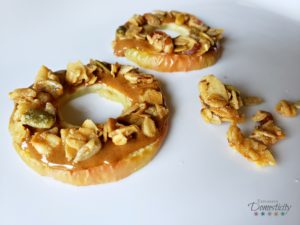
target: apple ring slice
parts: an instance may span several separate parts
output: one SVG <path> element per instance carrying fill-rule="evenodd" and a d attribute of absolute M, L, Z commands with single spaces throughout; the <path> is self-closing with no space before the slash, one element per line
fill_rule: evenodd
<path fill-rule="evenodd" d="M 10 93 L 10 97 L 15 103 L 15 107 L 11 117 L 9 126 L 15 148 L 23 160 L 34 170 L 42 175 L 49 176 L 64 182 L 76 185 L 87 185 L 117 181 L 127 176 L 141 168 L 151 160 L 157 152 L 165 137 L 168 129 L 168 110 L 158 82 L 153 75 L 143 73 L 134 67 L 125 65 L 104 63 L 96 60 L 91 60 L 90 64 L 84 65 L 80 62 L 68 64 L 67 70 L 53 72 L 44 66 L 40 69 L 33 85 L 28 88 L 20 88 Z M 81 126 L 75 126 L 66 122 L 59 113 L 59 109 L 68 101 L 73 98 L 91 92 L 95 92 L 111 100 L 122 103 L 124 107 L 122 114 L 116 118 L 109 118 L 104 124 L 97 124 L 89 119 L 85 120 Z"/>
<path fill-rule="evenodd" d="M 223 30 L 211 28 L 196 17 L 190 14 L 174 11 L 167 12 L 163 11 L 157 11 L 141 15 L 135 15 L 127 22 L 116 30 L 116 36 L 113 44 L 114 54 L 117 56 L 123 56 L 144 68 L 150 69 L 163 72 L 174 72 L 195 70 L 207 67 L 213 65 L 218 59 L 221 53 L 220 41 L 222 37 Z M 163 31 L 166 30 L 176 31 L 179 35 L 173 38 Z"/>

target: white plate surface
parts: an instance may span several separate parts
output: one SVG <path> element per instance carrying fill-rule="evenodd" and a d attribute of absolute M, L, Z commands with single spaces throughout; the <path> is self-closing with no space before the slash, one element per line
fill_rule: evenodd
<path fill-rule="evenodd" d="M 226 224 L 279 224 L 296 225 L 300 224 L 300 116 L 293 119 L 285 119 L 276 115 L 277 122 L 286 130 L 287 138 L 272 148 L 279 164 L 275 167 L 259 168 L 247 161 L 228 146 L 226 139 L 227 123 L 219 127 L 205 124 L 199 115 L 200 105 L 198 98 L 197 84 L 202 76 L 213 73 L 226 82 L 238 86 L 242 92 L 263 97 L 266 103 L 246 110 L 250 115 L 260 108 L 274 112 L 274 106 L 281 97 L 293 100 L 300 99 L 300 20 L 298 15 L 300 7 L 296 1 L 285 1 L 282 5 L 266 1 L 262 4 L 251 1 L 128 1 L 36 1 L 32 0 L 24 1 L 11 0 L 0 2 L 0 25 L 1 29 L 0 42 L 1 147 L 0 162 L 0 224 L 6 225 L 67 224 L 170 224 L 174 225 L 185 224 Z M 122 181 L 115 183 L 85 187 L 74 187 L 38 175 L 24 164 L 13 149 L 7 127 L 13 104 L 8 98 L 8 92 L 18 87 L 24 87 L 31 84 L 39 67 L 44 64 L 55 70 L 64 68 L 69 61 L 81 60 L 86 63 L 91 58 L 114 62 L 128 63 L 126 59 L 117 58 L 112 55 L 111 44 L 115 29 L 134 13 L 143 13 L 154 9 L 177 10 L 189 12 L 198 16 L 211 26 L 225 28 L 224 53 L 216 65 L 199 71 L 172 74 L 153 72 L 160 79 L 167 94 L 171 112 L 171 126 L 165 142 L 156 158 L 145 167 Z M 263 211 L 252 211 L 249 202 L 266 201 L 261 205 L 271 205 L 275 203 L 292 205 L 290 211 L 284 215 L 254 215 Z M 95 103 L 95 95 L 84 99 L 86 105 Z M 79 116 L 89 115 L 97 119 L 96 113 L 90 110 Z M 113 115 L 114 112 L 103 110 L 103 115 Z M 243 127 L 250 127 L 254 125 L 250 123 Z M 77 105 L 84 103 L 79 101 Z"/>

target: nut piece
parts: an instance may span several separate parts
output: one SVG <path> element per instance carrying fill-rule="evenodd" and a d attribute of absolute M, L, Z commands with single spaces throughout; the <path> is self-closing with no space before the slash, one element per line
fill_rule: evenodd
<path fill-rule="evenodd" d="M 221 120 L 225 122 L 243 122 L 244 118 L 244 116 L 239 114 L 239 112 L 235 109 L 230 106 L 226 105 L 228 106 L 216 108 L 211 107 L 210 109 L 213 113 L 219 117 L 220 117 Z"/>
<path fill-rule="evenodd" d="M 67 65 L 66 80 L 69 84 L 77 85 L 83 82 L 83 81 L 87 81 L 89 79 L 87 73 L 85 66 L 79 61 L 78 61 L 74 63 L 70 63 Z"/>
<path fill-rule="evenodd" d="M 38 132 L 33 135 L 31 139 L 31 143 L 38 153 L 47 157 L 48 156 L 52 153 L 54 149 L 61 145 L 61 138 L 54 134 L 47 131 L 43 132 Z"/>
<path fill-rule="evenodd" d="M 83 128 L 87 128 L 95 132 L 96 133 L 97 133 L 99 129 L 98 128 L 95 123 L 91 120 L 90 119 L 86 119 L 83 123 L 81 127 Z"/>
<path fill-rule="evenodd" d="M 22 124 L 31 126 L 31 127 L 44 129 L 49 128 L 50 128 L 55 124 L 56 120 L 56 119 L 55 115 L 49 113 L 43 110 L 39 109 L 31 109 L 29 110 L 21 116 L 21 120 Z"/>
<path fill-rule="evenodd" d="M 114 130 L 110 132 L 109 133 L 108 135 L 111 139 L 112 137 L 112 142 L 116 145 L 125 145 L 132 134 L 137 133 L 139 129 L 136 125 L 128 125 L 130 126 L 125 126 Z"/>
<path fill-rule="evenodd" d="M 108 138 L 108 134 L 114 130 L 116 126 L 116 121 L 115 119 L 109 118 L 105 124 L 104 123 L 103 130 L 103 141 L 106 142 L 107 142 Z"/>
<path fill-rule="evenodd" d="M 175 48 L 174 51 L 175 53 L 182 52 L 183 54 L 187 54 L 190 55 L 194 53 L 198 50 L 200 46 L 196 40 L 192 38 L 187 36 L 180 35 L 174 39 Z"/>
<path fill-rule="evenodd" d="M 87 142 L 87 138 L 76 130 L 77 129 L 73 128 L 69 129 L 61 129 L 61 134 L 62 142 L 64 147 L 66 159 L 69 161 L 72 161 L 75 157 L 78 149 L 79 149 Z"/>
<path fill-rule="evenodd" d="M 161 119 L 165 117 L 169 112 L 168 109 L 163 106 L 156 104 L 154 106 L 150 106 L 145 110 L 145 114 L 146 113 L 154 117 L 157 117 Z"/>
<path fill-rule="evenodd" d="M 271 153 L 267 147 L 267 146 L 253 139 L 249 138 L 245 138 L 241 131 L 236 125 L 237 124 L 232 124 L 229 129 L 227 133 L 227 138 L 230 146 L 237 150 L 242 155 L 249 160 L 254 162 L 258 165 L 262 166 L 275 165 L 275 160 Z"/>
<path fill-rule="evenodd" d="M 208 105 L 207 100 L 212 94 L 220 96 L 226 101 L 230 100 L 229 99 L 225 86 L 218 78 L 213 75 L 210 75 L 203 77 L 199 84 L 199 89 L 201 96 L 202 100 Z"/>
<path fill-rule="evenodd" d="M 188 26 L 197 28 L 203 30 L 201 29 L 204 24 L 203 23 L 203 22 L 196 17 L 194 16 L 190 16 L 189 20 L 188 21 Z"/>
<path fill-rule="evenodd" d="M 49 73 L 51 73 L 51 70 L 46 67 L 47 66 L 42 65 L 38 72 L 37 77 L 36 75 L 35 82 L 36 82 L 44 80 L 47 80 L 48 78 Z"/>
<path fill-rule="evenodd" d="M 166 107 L 156 104 L 155 105 L 155 109 L 156 107 L 157 114 L 160 119 L 164 118 L 169 112 L 169 111 Z"/>
<path fill-rule="evenodd" d="M 52 95 L 48 93 L 44 92 L 38 92 L 37 94 L 37 98 L 40 102 L 45 104 L 46 103 L 51 101 L 52 97 Z"/>
<path fill-rule="evenodd" d="M 146 109 L 146 105 L 145 103 L 141 103 L 141 104 L 136 103 L 132 105 L 127 108 L 126 107 L 122 113 L 122 115 L 123 117 L 131 114 L 136 113 L 140 114 Z"/>
<path fill-rule="evenodd" d="M 101 72 L 103 71 L 108 74 L 111 74 L 111 71 L 108 67 L 111 65 L 105 62 L 102 62 L 97 60 L 93 60 L 92 62 L 94 66 L 95 64 L 98 70 L 99 68 Z"/>
<path fill-rule="evenodd" d="M 85 144 L 79 149 L 73 161 L 76 163 L 88 159 L 93 156 L 100 150 L 102 146 L 100 141 L 97 137 L 93 137 L 95 138 L 92 138 Z"/>
<path fill-rule="evenodd" d="M 254 139 L 268 146 L 268 145 L 272 145 L 283 139 L 285 135 L 281 128 L 276 125 L 273 119 L 273 116 L 268 112 L 263 111 L 259 111 L 251 118 L 255 121 L 259 122 L 259 125 L 255 127 L 255 128 L 250 136 L 250 138 Z"/>
<path fill-rule="evenodd" d="M 139 26 L 132 24 L 131 23 L 126 31 L 125 36 L 128 38 L 136 38 L 140 36 L 143 29 L 144 28 Z"/>
<path fill-rule="evenodd" d="M 229 103 L 233 108 L 237 110 L 241 108 L 243 106 L 243 102 L 241 97 L 240 94 L 240 93 L 234 86 L 230 85 L 225 85 L 229 98 Z"/>
<path fill-rule="evenodd" d="M 136 84 L 140 83 L 145 84 L 150 84 L 152 83 L 154 79 L 153 75 L 147 74 L 141 74 L 136 71 L 132 70 L 124 74 L 124 78 L 132 84 Z"/>
<path fill-rule="evenodd" d="M 55 98 L 57 98 L 63 94 L 63 86 L 61 85 L 59 77 L 46 67 L 47 66 L 42 66 L 39 70 L 34 83 L 33 88 L 39 92 L 45 92 L 50 94 Z"/>
<path fill-rule="evenodd" d="M 55 116 L 56 114 L 56 109 L 53 105 L 52 103 L 48 102 L 47 102 L 45 106 L 45 110 L 46 112 Z"/>
<path fill-rule="evenodd" d="M 120 133 L 121 134 L 117 134 L 113 136 L 112 137 L 112 142 L 116 145 L 124 145 L 126 144 L 128 139 L 127 138 L 127 137 Z"/>
<path fill-rule="evenodd" d="M 255 115 L 252 116 L 252 120 L 255 122 L 259 122 L 264 123 L 271 120 L 273 121 L 273 117 L 272 114 L 266 111 L 265 111 L 260 110 L 256 112 Z"/>
<path fill-rule="evenodd" d="M 101 149 L 102 145 L 99 138 L 97 134 L 99 130 L 97 126 L 90 120 L 86 120 L 79 129 L 75 128 L 61 129 L 61 136 L 65 151 L 65 155 L 68 161 L 72 161 L 75 163 L 89 159 L 93 156 Z"/>
<path fill-rule="evenodd" d="M 18 88 L 20 89 L 15 89 L 14 91 L 9 93 L 9 97 L 16 103 L 20 103 L 26 101 L 31 101 L 36 97 L 37 93 L 36 91 L 30 88 Z"/>
<path fill-rule="evenodd" d="M 129 23 L 130 23 L 136 26 L 140 26 L 144 24 L 145 22 L 145 18 L 143 16 L 139 15 L 134 15 L 130 20 L 129 18 Z"/>
<path fill-rule="evenodd" d="M 38 72 L 38 73 L 35 79 L 35 83 L 41 81 L 50 80 L 55 81 L 59 83 L 60 83 L 60 81 L 59 77 L 55 74 L 48 68 L 46 66 L 42 65 Z"/>
<path fill-rule="evenodd" d="M 132 66 L 128 65 L 121 65 L 120 69 L 119 70 L 119 74 L 124 75 L 129 72 L 133 70 L 134 70 L 136 69 Z"/>
<path fill-rule="evenodd" d="M 154 122 L 149 116 L 145 116 L 142 124 L 142 130 L 144 135 L 148 137 L 154 137 L 156 133 L 157 130 Z"/>
<path fill-rule="evenodd" d="M 110 73 L 113 77 L 117 77 L 116 76 L 120 68 L 120 65 L 117 63 L 113 64 L 111 64 L 111 68 Z"/>
<path fill-rule="evenodd" d="M 148 25 L 156 27 L 160 26 L 161 22 L 159 18 L 154 14 L 148 13 L 147 12 L 144 16 L 146 20 Z"/>
<path fill-rule="evenodd" d="M 283 116 L 288 117 L 295 117 L 297 114 L 297 109 L 295 105 L 290 102 L 289 102 L 286 100 L 280 100 L 280 101 L 276 106 L 276 108 L 275 108 L 277 112 Z"/>
<path fill-rule="evenodd" d="M 228 103 L 229 102 L 225 100 L 221 95 L 214 93 L 210 95 L 209 95 L 206 100 L 206 104 L 210 106 L 211 107 L 225 107 Z"/>
<path fill-rule="evenodd" d="M 223 29 L 215 28 L 210 28 L 206 31 L 206 35 L 207 33 L 215 42 L 222 39 L 223 38 L 223 34 L 224 30 Z"/>
<path fill-rule="evenodd" d="M 178 25 L 183 25 L 184 24 L 186 19 L 186 15 L 182 13 L 176 13 L 175 16 L 175 23 Z"/>
<path fill-rule="evenodd" d="M 149 103 L 152 104 L 157 104 L 161 105 L 163 102 L 163 98 L 162 93 L 156 90 L 152 89 L 147 89 L 144 93 L 144 94 L 140 96 L 140 100 L 143 102 Z"/>
<path fill-rule="evenodd" d="M 147 107 L 146 103 L 136 103 L 131 106 L 125 109 L 121 116 L 122 119 L 121 120 L 128 124 L 133 124 L 138 126 L 142 126 L 141 125 L 143 121 L 143 114 L 148 106 Z"/>
<path fill-rule="evenodd" d="M 39 92 L 45 92 L 50 94 L 55 98 L 57 98 L 63 94 L 63 87 L 59 82 L 52 80 L 40 80 L 42 81 L 38 81 L 34 84 L 34 88 Z"/>
<path fill-rule="evenodd" d="M 204 109 L 201 109 L 201 115 L 205 122 L 213 124 L 220 125 L 222 121 L 221 121 L 220 117 L 216 115 L 210 110 L 206 108 L 202 108 Z"/>
<path fill-rule="evenodd" d="M 159 52 L 172 53 L 174 48 L 173 42 L 171 37 L 170 37 L 164 32 L 160 31 L 156 31 L 151 34 L 152 35 L 147 35 L 147 39 L 149 43 L 150 44 Z"/>

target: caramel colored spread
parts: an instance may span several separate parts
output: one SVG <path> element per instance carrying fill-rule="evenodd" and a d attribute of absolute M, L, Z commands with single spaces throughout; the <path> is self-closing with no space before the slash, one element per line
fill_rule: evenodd
<path fill-rule="evenodd" d="M 152 138 L 145 137 L 141 132 L 137 137 L 129 141 L 126 145 L 120 146 L 114 145 L 110 139 L 97 154 L 92 157 L 91 158 L 76 164 L 73 164 L 66 159 L 64 149 L 61 145 L 54 149 L 53 153 L 47 158 L 45 158 L 37 152 L 33 146 L 31 145 L 30 140 L 24 142 L 28 146 L 22 150 L 28 151 L 32 157 L 42 161 L 40 162 L 46 163 L 49 167 L 53 167 L 63 169 L 70 169 L 74 170 L 79 169 L 85 169 L 94 167 L 98 166 L 102 164 L 114 164 L 126 157 L 130 154 L 154 142 L 159 136 L 159 135 Z M 161 129 L 166 129 L 166 127 L 161 127 Z"/>
<path fill-rule="evenodd" d="M 152 54 L 156 53 L 178 55 L 199 56 L 203 55 L 218 45 L 223 36 L 222 37 L 223 30 L 209 27 L 205 23 L 195 16 L 187 13 L 176 11 L 156 11 L 140 15 L 136 14 L 127 21 L 116 30 L 114 43 L 113 46 L 115 55 L 120 56 L 124 56 L 127 49 L 134 49 Z M 179 34 L 175 37 L 172 37 L 167 33 L 164 30 L 174 31 Z"/>
<path fill-rule="evenodd" d="M 126 50 L 128 49 L 135 48 L 139 50 L 151 52 L 155 52 L 155 50 L 152 45 L 151 45 L 145 40 L 127 39 L 123 39 L 125 40 L 118 40 L 114 42 L 114 51 L 115 55 L 120 56 L 124 56 Z"/>
<path fill-rule="evenodd" d="M 158 82 L 152 75 L 144 74 L 132 67 L 115 64 L 108 64 L 97 61 L 91 61 L 89 65 L 84 65 L 79 62 L 69 65 L 66 71 L 52 72 L 42 67 L 36 80 L 49 81 L 44 83 L 50 86 L 40 87 L 36 83 L 30 87 L 12 93 L 16 106 L 12 119 L 14 124 L 22 127 L 25 131 L 21 140 L 15 140 L 21 148 L 34 158 L 50 167 L 71 170 L 86 169 L 105 164 L 115 164 L 129 155 L 159 140 L 167 128 L 168 111 L 162 96 Z M 85 121 L 81 127 L 76 127 L 63 120 L 59 113 L 59 108 L 69 100 L 88 92 L 96 92 L 108 98 L 122 103 L 124 107 L 123 113 L 117 118 L 109 120 L 103 124 L 94 124 L 91 120 Z M 46 117 L 52 113 L 56 118 L 52 125 L 50 118 L 46 125 L 40 117 Z M 45 95 L 39 97 L 41 92 L 48 93 L 53 96 Z M 19 132 L 14 128 L 12 133 Z M 34 113 L 28 114 L 31 109 Z M 26 96 L 22 95 L 26 90 Z M 32 97 L 28 96 L 32 92 Z M 39 114 L 42 110 L 43 114 Z"/>

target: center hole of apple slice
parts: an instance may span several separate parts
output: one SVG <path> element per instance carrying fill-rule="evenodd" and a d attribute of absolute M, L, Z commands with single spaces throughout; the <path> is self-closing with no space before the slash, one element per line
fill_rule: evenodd
<path fill-rule="evenodd" d="M 174 38 L 180 35 L 184 36 L 188 36 L 189 34 L 189 30 L 186 28 L 182 26 L 180 26 L 174 23 L 168 23 L 170 24 L 166 24 L 160 27 L 161 28 L 157 30 L 160 31 L 162 31 L 166 33 L 172 38 Z"/>
<path fill-rule="evenodd" d="M 86 119 L 90 119 L 96 123 L 101 123 L 105 122 L 109 118 L 114 118 L 118 117 L 121 113 L 123 109 L 123 105 L 117 102 L 112 101 L 105 98 L 95 93 L 90 93 L 82 96 L 77 97 L 67 102 L 60 109 L 60 113 L 61 117 L 64 121 L 68 123 L 76 126 L 80 126 Z"/>
<path fill-rule="evenodd" d="M 127 97 L 116 90 L 99 84 L 95 84 L 88 87 L 84 87 L 78 88 L 75 92 L 71 93 L 66 93 L 58 102 L 58 115 L 60 119 L 62 127 L 77 127 L 81 125 L 86 119 L 90 119 L 96 123 L 103 123 L 109 118 L 116 118 L 121 115 L 123 109 L 131 105 L 130 101 Z"/>

